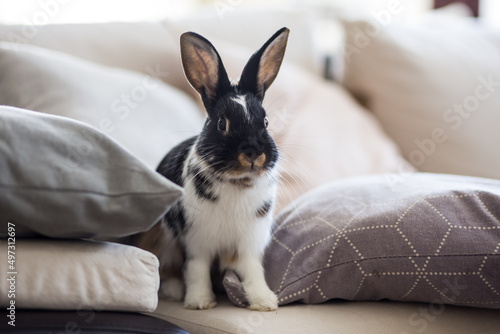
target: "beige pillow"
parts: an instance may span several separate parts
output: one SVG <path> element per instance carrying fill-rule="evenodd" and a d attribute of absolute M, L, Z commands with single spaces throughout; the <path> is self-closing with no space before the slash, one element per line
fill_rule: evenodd
<path fill-rule="evenodd" d="M 173 37 L 160 22 L 113 22 L 111 23 L 76 24 L 59 24 L 39 26 L 5 25 L 0 25 L 0 40 L 13 43 L 33 45 L 65 53 L 103 65 L 127 69 L 162 78 L 180 75 L 177 79 L 178 83 L 185 80 L 182 72 L 172 73 L 171 69 L 180 65 L 180 58 L 176 48 L 178 44 L 178 36 Z"/>
<path fill-rule="evenodd" d="M 0 104 L 8 105 L 67 117 L 82 121 L 95 127 L 116 140 L 152 168 L 156 168 L 157 164 L 170 149 L 181 141 L 198 133 L 203 123 L 203 114 L 197 104 L 187 95 L 154 77 L 124 70 L 111 68 L 96 64 L 62 53 L 29 45 L 0 42 Z"/>
<path fill-rule="evenodd" d="M 185 78 L 180 60 L 179 41 L 179 34 L 167 30 L 164 24 L 160 22 L 112 22 L 110 23 L 76 24 L 60 24 L 40 26 L 35 27 L 14 25 L 15 26 L 0 25 L 0 41 L 12 42 L 16 45 L 33 45 L 75 56 L 102 65 L 130 70 L 159 78 L 197 98 L 197 93 L 193 90 Z"/>
<path fill-rule="evenodd" d="M 280 202 L 284 204 L 315 187 L 336 179 L 367 174 L 392 173 L 400 174 L 413 170 L 400 155 L 398 149 L 383 131 L 375 118 L 363 108 L 339 85 L 332 83 L 327 83 L 303 73 L 290 71 L 285 73 L 274 91 L 269 93 L 271 119 L 277 132 L 283 131 L 275 137 L 282 155 L 283 179 L 283 189 Z M 281 89 L 285 86 L 286 90 Z"/>
<path fill-rule="evenodd" d="M 468 175 L 493 178 L 500 178 L 500 155 L 495 143 L 500 142 L 500 131 L 498 133 L 500 96 L 500 31 L 483 27 L 475 22 L 455 19 L 439 23 L 433 20 L 418 24 L 403 24 L 395 23 L 375 30 L 364 22 L 346 22 L 346 67 L 344 85 L 363 100 L 375 114 L 387 132 L 402 150 L 405 158 L 421 171 Z"/>
<path fill-rule="evenodd" d="M 14 299 L 16 308 L 56 309 L 63 310 L 100 310 L 151 312 L 155 310 L 158 302 L 157 292 L 159 287 L 158 260 L 153 254 L 135 247 L 112 243 L 83 241 L 29 240 L 17 239 L 14 244 L 15 259 L 13 270 L 7 261 L 7 241 L 3 239 L 0 254 L 5 260 L 0 262 L 0 268 L 3 278 L 0 282 L 0 306 L 5 310 Z M 9 290 L 15 291 L 15 296 L 9 296 Z"/>

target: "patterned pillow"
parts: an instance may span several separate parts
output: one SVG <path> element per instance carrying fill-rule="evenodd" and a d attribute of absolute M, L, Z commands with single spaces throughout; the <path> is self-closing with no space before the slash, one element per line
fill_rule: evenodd
<path fill-rule="evenodd" d="M 271 289 L 277 293 L 281 305 L 297 301 L 305 303 L 319 303 L 332 299 L 359 300 L 379 300 L 384 299 L 493 308 L 500 308 L 500 181 L 495 180 L 449 175 L 416 173 L 397 180 L 381 175 L 342 180 L 316 189 L 303 196 L 282 211 L 278 218 L 272 241 L 265 255 L 266 278 Z M 230 298 L 236 305 L 245 306 L 246 302 L 238 277 L 232 272 L 225 275 L 224 284 Z"/>

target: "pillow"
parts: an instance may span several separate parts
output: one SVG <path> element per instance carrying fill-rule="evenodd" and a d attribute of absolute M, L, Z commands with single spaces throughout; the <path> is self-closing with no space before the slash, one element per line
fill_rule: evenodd
<path fill-rule="evenodd" d="M 421 171 L 467 175 L 500 179 L 500 154 L 493 143 L 500 142 L 500 133 L 496 130 L 500 120 L 498 109 L 500 102 L 500 68 L 497 63 L 500 56 L 500 30 L 486 28 L 475 22 L 448 19 L 441 23 L 430 20 L 426 23 L 400 24 L 394 23 L 385 27 L 371 25 L 364 22 L 346 22 L 345 87 L 365 102 L 378 118 L 387 132 L 395 141 L 401 149 L 405 158 Z"/>
<path fill-rule="evenodd" d="M 5 310 L 13 301 L 16 308 L 74 310 L 78 311 L 85 310 L 101 311 L 106 310 L 122 311 L 151 312 L 155 310 L 158 302 L 157 292 L 159 287 L 159 261 L 154 255 L 138 248 L 120 244 L 88 241 L 22 240 L 16 239 L 14 269 L 8 268 L 8 261 L 0 261 L 0 271 L 5 274 L 0 283 L 0 306 Z M 6 244 L 0 251 L 2 258 L 7 259 L 7 249 Z M 13 291 L 14 296 L 6 292 Z"/>
<path fill-rule="evenodd" d="M 270 131 L 278 132 L 274 136 L 281 154 L 282 186 L 279 195 L 280 202 L 279 209 L 304 193 L 316 187 L 337 179 L 367 174 L 390 173 L 404 174 L 414 170 L 401 156 L 398 148 L 383 131 L 375 118 L 362 107 L 343 89 L 338 84 L 325 82 L 300 72 L 285 71 L 280 83 L 271 94 L 268 110 L 270 110 Z"/>
<path fill-rule="evenodd" d="M 156 167 L 166 153 L 173 147 L 185 139 L 200 132 L 203 122 L 203 114 L 195 101 L 185 94 L 153 77 L 128 71 L 110 68 L 88 62 L 69 55 L 33 46 L 8 43 L 0 43 L 0 104 L 8 105 L 73 118 L 94 126 L 117 141 L 152 168 Z"/>
<path fill-rule="evenodd" d="M 177 51 L 178 43 L 178 36 L 173 37 L 165 28 L 161 22 L 109 22 L 104 23 L 78 24 L 51 24 L 39 26 L 24 25 L 0 25 L 0 41 L 15 43 L 14 45 L 32 45 L 57 51 L 75 56 L 102 65 L 126 69 L 164 79 L 174 80 L 180 84 L 185 83 L 186 90 L 190 88 L 182 71 L 175 71 L 181 66 L 180 57 Z"/>
<path fill-rule="evenodd" d="M 0 235 L 6 236 L 8 222 L 17 225 L 17 237 L 25 236 L 33 232 L 46 236 L 62 238 L 99 236 L 120 237 L 147 230 L 164 215 L 168 208 L 182 193 L 180 188 L 149 168 L 134 156 L 104 134 L 85 124 L 62 117 L 49 115 L 0 105 L 0 187 L 2 194 L 0 198 Z"/>
<path fill-rule="evenodd" d="M 303 196 L 281 212 L 270 244 L 265 255 L 266 279 L 271 289 L 277 293 L 281 306 L 296 301 L 306 303 L 320 303 L 330 299 L 363 300 L 375 300 L 388 299 L 397 301 L 430 302 L 441 308 L 444 304 L 491 308 L 500 308 L 500 181 L 462 176 L 415 173 L 396 183 L 387 182 L 387 175 L 361 177 L 341 180 L 316 189 Z M 232 272 L 226 276 L 224 283 L 230 298 L 236 305 L 246 305 L 240 282 Z"/>

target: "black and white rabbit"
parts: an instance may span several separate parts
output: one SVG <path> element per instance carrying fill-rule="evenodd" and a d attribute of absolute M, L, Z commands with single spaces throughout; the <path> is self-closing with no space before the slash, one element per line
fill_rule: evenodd
<path fill-rule="evenodd" d="M 202 36 L 191 32 L 181 35 L 181 54 L 185 75 L 192 86 L 201 96 L 208 115 L 202 131 L 199 135 L 183 142 L 171 150 L 160 163 L 157 171 L 185 189 L 184 195 L 172 207 L 161 222 L 138 237 L 136 244 L 157 254 L 160 260 L 162 285 L 160 291 L 165 297 L 181 300 L 184 295 L 184 307 L 191 309 L 208 309 L 216 305 L 210 277 L 211 266 L 215 259 L 219 260 L 221 269 L 229 268 L 234 269 L 241 279 L 251 309 L 263 311 L 275 310 L 278 306 L 277 297 L 266 284 L 262 262 L 263 253 L 271 237 L 272 216 L 277 188 L 277 170 L 278 150 L 267 130 L 268 122 L 262 103 L 266 91 L 276 77 L 283 59 L 290 29 L 281 28 L 249 60 L 242 73 L 239 83 L 231 83 L 218 53 L 212 44 Z"/>

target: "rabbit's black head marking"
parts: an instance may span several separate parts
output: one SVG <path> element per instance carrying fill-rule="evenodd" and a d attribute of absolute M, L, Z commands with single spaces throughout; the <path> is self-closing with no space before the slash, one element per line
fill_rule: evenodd
<path fill-rule="evenodd" d="M 196 152 L 199 158 L 218 177 L 229 179 L 238 179 L 261 175 L 274 168 L 278 158 L 278 152 L 275 143 L 267 131 L 268 121 L 262 103 L 265 93 L 276 77 L 283 59 L 289 32 L 288 28 L 282 28 L 271 37 L 250 59 L 244 69 L 238 84 L 231 84 L 219 54 L 211 43 L 203 37 L 195 33 L 189 32 L 181 35 L 181 53 L 184 70 L 188 81 L 200 94 L 207 112 L 208 117 L 196 144 Z"/>

